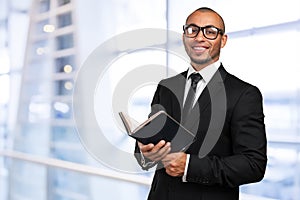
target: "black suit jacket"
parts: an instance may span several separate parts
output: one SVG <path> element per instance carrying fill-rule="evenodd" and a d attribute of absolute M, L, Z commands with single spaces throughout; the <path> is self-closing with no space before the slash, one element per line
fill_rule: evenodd
<path fill-rule="evenodd" d="M 196 134 L 196 141 L 186 151 L 190 156 L 186 180 L 188 182 L 183 182 L 181 177 L 172 177 L 167 174 L 161 164 L 159 164 L 154 176 L 149 195 L 148 200 L 239 200 L 239 185 L 260 181 L 264 175 L 267 161 L 266 150 L 266 139 L 262 101 L 262 96 L 258 88 L 245 82 L 230 74 L 221 65 L 218 70 L 200 96 L 196 105 L 193 109 L 185 125 L 190 130 Z M 152 102 L 152 114 L 162 109 L 181 122 L 181 112 L 187 71 L 172 77 L 161 81 L 158 86 Z M 140 164 L 141 159 L 137 145 L 136 146 L 136 158 Z"/>

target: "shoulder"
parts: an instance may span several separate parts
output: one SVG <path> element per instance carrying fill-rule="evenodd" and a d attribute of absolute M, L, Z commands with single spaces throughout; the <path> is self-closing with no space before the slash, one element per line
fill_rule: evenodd
<path fill-rule="evenodd" d="M 160 83 L 176 83 L 176 82 L 184 80 L 184 81 L 186 80 L 187 72 L 188 71 L 183 71 L 185 72 L 182 72 L 173 76 L 166 78 L 161 80 Z"/>
<path fill-rule="evenodd" d="M 174 89 L 178 87 L 179 85 L 184 84 L 185 84 L 187 73 L 187 71 L 183 71 L 185 72 L 182 72 L 176 75 L 163 79 L 159 82 L 159 86 L 162 86 L 170 89 Z"/>
<path fill-rule="evenodd" d="M 224 80 L 225 90 L 226 88 L 226 94 L 229 96 L 239 96 L 247 94 L 250 94 L 261 97 L 262 96 L 261 92 L 258 87 L 248 82 L 243 80 L 236 76 L 232 74 L 227 72 L 226 77 Z"/>
<path fill-rule="evenodd" d="M 256 87 L 250 83 L 245 81 L 234 75 L 230 73 L 227 73 L 226 79 L 225 80 L 226 84 L 227 84 L 234 88 L 239 88 Z"/>

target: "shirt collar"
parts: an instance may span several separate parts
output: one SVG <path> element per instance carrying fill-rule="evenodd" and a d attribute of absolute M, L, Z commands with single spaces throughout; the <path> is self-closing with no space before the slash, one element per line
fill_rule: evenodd
<path fill-rule="evenodd" d="M 205 82 L 208 83 L 212 77 L 218 69 L 220 67 L 221 63 L 219 60 L 205 67 L 199 71 L 196 71 L 190 64 L 189 66 L 187 76 L 188 77 L 193 73 L 199 73 L 202 77 Z"/>

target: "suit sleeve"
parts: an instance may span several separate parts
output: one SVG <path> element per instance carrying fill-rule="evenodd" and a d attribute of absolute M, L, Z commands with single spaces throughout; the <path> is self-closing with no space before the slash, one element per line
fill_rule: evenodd
<path fill-rule="evenodd" d="M 136 141 L 135 148 L 135 154 L 134 154 L 137 161 L 142 168 L 144 170 L 148 170 L 153 167 L 158 163 L 156 162 L 154 162 L 149 159 L 145 158 L 141 153 Z M 161 108 L 159 105 L 159 99 L 160 87 L 161 89 L 160 83 L 157 87 L 156 91 L 152 100 L 151 107 L 151 112 L 149 115 L 149 117 L 160 110 Z"/>
<path fill-rule="evenodd" d="M 190 157 L 187 175 L 187 181 L 207 185 L 219 185 L 229 187 L 236 187 L 240 185 L 259 181 L 263 178 L 265 171 L 267 162 L 266 149 L 266 139 L 263 110 L 262 101 L 262 96 L 259 90 L 255 87 L 249 86 L 245 91 L 241 93 L 238 99 L 232 109 L 231 114 L 226 122 L 227 126 L 226 131 L 230 134 L 232 142 L 232 155 L 225 156 L 209 155 L 199 159 L 198 155 L 191 155 Z"/>

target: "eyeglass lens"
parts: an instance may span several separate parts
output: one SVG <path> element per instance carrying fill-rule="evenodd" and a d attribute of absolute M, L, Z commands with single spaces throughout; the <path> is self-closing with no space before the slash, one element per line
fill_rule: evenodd
<path fill-rule="evenodd" d="M 185 28 L 185 33 L 187 37 L 196 37 L 200 31 L 201 29 L 203 34 L 207 39 L 214 39 L 218 36 L 218 32 L 219 32 L 217 28 L 215 27 L 210 26 L 206 27 L 200 27 L 191 25 Z"/>

